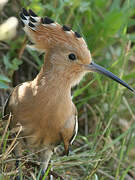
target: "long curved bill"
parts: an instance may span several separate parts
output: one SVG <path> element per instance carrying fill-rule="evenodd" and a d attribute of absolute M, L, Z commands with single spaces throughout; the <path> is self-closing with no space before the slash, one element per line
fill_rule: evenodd
<path fill-rule="evenodd" d="M 88 71 L 98 72 L 99 73 L 103 74 L 108 77 L 119 83 L 129 89 L 130 91 L 135 92 L 135 90 L 132 88 L 125 82 L 109 71 L 93 62 L 89 63 L 91 64 L 85 66 Z"/>

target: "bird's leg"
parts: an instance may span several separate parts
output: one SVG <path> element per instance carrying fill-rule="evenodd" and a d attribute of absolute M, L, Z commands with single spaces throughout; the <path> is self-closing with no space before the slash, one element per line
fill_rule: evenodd
<path fill-rule="evenodd" d="M 20 164 L 20 160 L 19 159 L 21 156 L 20 152 L 21 154 L 21 145 L 19 144 L 18 143 L 14 150 L 13 152 L 14 152 L 16 159 L 16 164 L 15 162 L 16 168 L 17 169 L 19 169 L 19 173 L 16 177 L 15 179 L 18 180 L 22 179 L 20 178 L 21 176 L 21 170 L 19 166 Z"/>
<path fill-rule="evenodd" d="M 52 149 L 47 149 L 41 153 L 40 152 L 41 161 L 40 159 L 42 171 L 42 175 L 44 175 L 47 169 L 48 165 L 48 164 L 53 153 Z"/>

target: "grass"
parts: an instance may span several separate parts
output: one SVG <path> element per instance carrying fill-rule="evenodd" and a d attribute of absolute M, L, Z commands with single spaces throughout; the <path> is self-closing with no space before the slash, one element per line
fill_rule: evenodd
<path fill-rule="evenodd" d="M 134 107 L 135 96 L 125 88 L 113 81 L 98 74 L 94 74 L 90 73 L 84 78 L 78 86 L 73 88 L 73 100 L 78 109 L 79 117 L 79 133 L 73 145 L 69 156 L 60 156 L 58 152 L 54 154 L 51 164 L 49 168 L 53 167 L 56 172 L 65 179 L 74 180 L 74 179 L 81 180 L 119 180 L 135 180 L 135 122 L 135 105 Z M 135 47 L 134 43 L 135 39 L 134 16 L 135 8 L 135 4 L 134 0 L 121 1 L 121 0 L 108 1 L 102 0 L 77 0 L 73 1 L 69 0 L 56 0 L 52 1 L 36 0 L 37 1 L 8 2 L 2 12 L 0 19 L 1 24 L 7 18 L 11 16 L 17 16 L 22 7 L 32 8 L 38 14 L 43 16 L 47 15 L 55 19 L 62 24 L 69 24 L 73 29 L 81 32 L 87 42 L 93 58 L 95 62 L 103 66 L 111 71 L 127 82 L 133 87 L 135 87 L 135 62 L 134 58 L 135 54 Z M 0 94 L 1 110 L 4 102 L 12 87 L 24 81 L 33 79 L 38 72 L 43 62 L 43 56 L 26 48 L 22 55 L 19 54 L 23 48 L 23 44 L 25 41 L 24 33 L 19 26 L 16 37 L 16 39 L 4 42 L 0 42 Z M 18 172 L 15 168 L 15 158 L 12 151 L 17 142 L 18 137 L 14 138 L 11 137 L 12 133 L 8 128 L 8 121 L 0 119 L 0 144 L 2 144 L 0 151 L 0 180 L 14 179 Z M 41 172 L 38 167 L 38 158 L 35 153 L 34 157 L 28 155 L 24 150 L 24 157 L 22 157 L 20 166 L 22 179 L 33 179 L 39 180 Z M 58 149 L 63 150 L 62 144 Z M 45 174 L 44 179 L 47 174 Z"/>

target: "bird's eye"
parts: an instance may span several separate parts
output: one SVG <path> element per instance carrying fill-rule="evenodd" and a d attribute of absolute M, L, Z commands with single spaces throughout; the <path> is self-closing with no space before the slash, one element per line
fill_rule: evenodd
<path fill-rule="evenodd" d="M 76 60 L 77 59 L 75 54 L 71 53 L 72 54 L 68 54 L 70 55 L 68 56 L 70 60 Z"/>

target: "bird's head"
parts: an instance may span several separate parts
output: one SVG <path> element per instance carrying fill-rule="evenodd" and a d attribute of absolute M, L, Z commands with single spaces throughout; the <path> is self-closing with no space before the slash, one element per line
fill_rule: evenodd
<path fill-rule="evenodd" d="M 62 72 L 66 79 L 64 80 L 70 80 L 71 84 L 71 86 L 77 84 L 87 72 L 98 72 L 112 79 L 126 87 L 132 91 L 134 91 L 129 85 L 110 72 L 104 68 L 96 64 L 92 61 L 91 55 L 86 43 L 79 33 L 73 31 L 68 27 L 64 25 L 65 26 L 62 26 L 51 19 L 47 17 L 43 18 L 42 18 L 38 16 L 31 10 L 27 11 L 27 10 L 23 8 L 22 12 L 20 14 L 21 20 L 23 24 L 25 32 L 26 32 L 34 44 L 34 48 L 46 53 L 46 57 L 45 62 L 47 64 L 53 69 L 57 71 Z"/>

